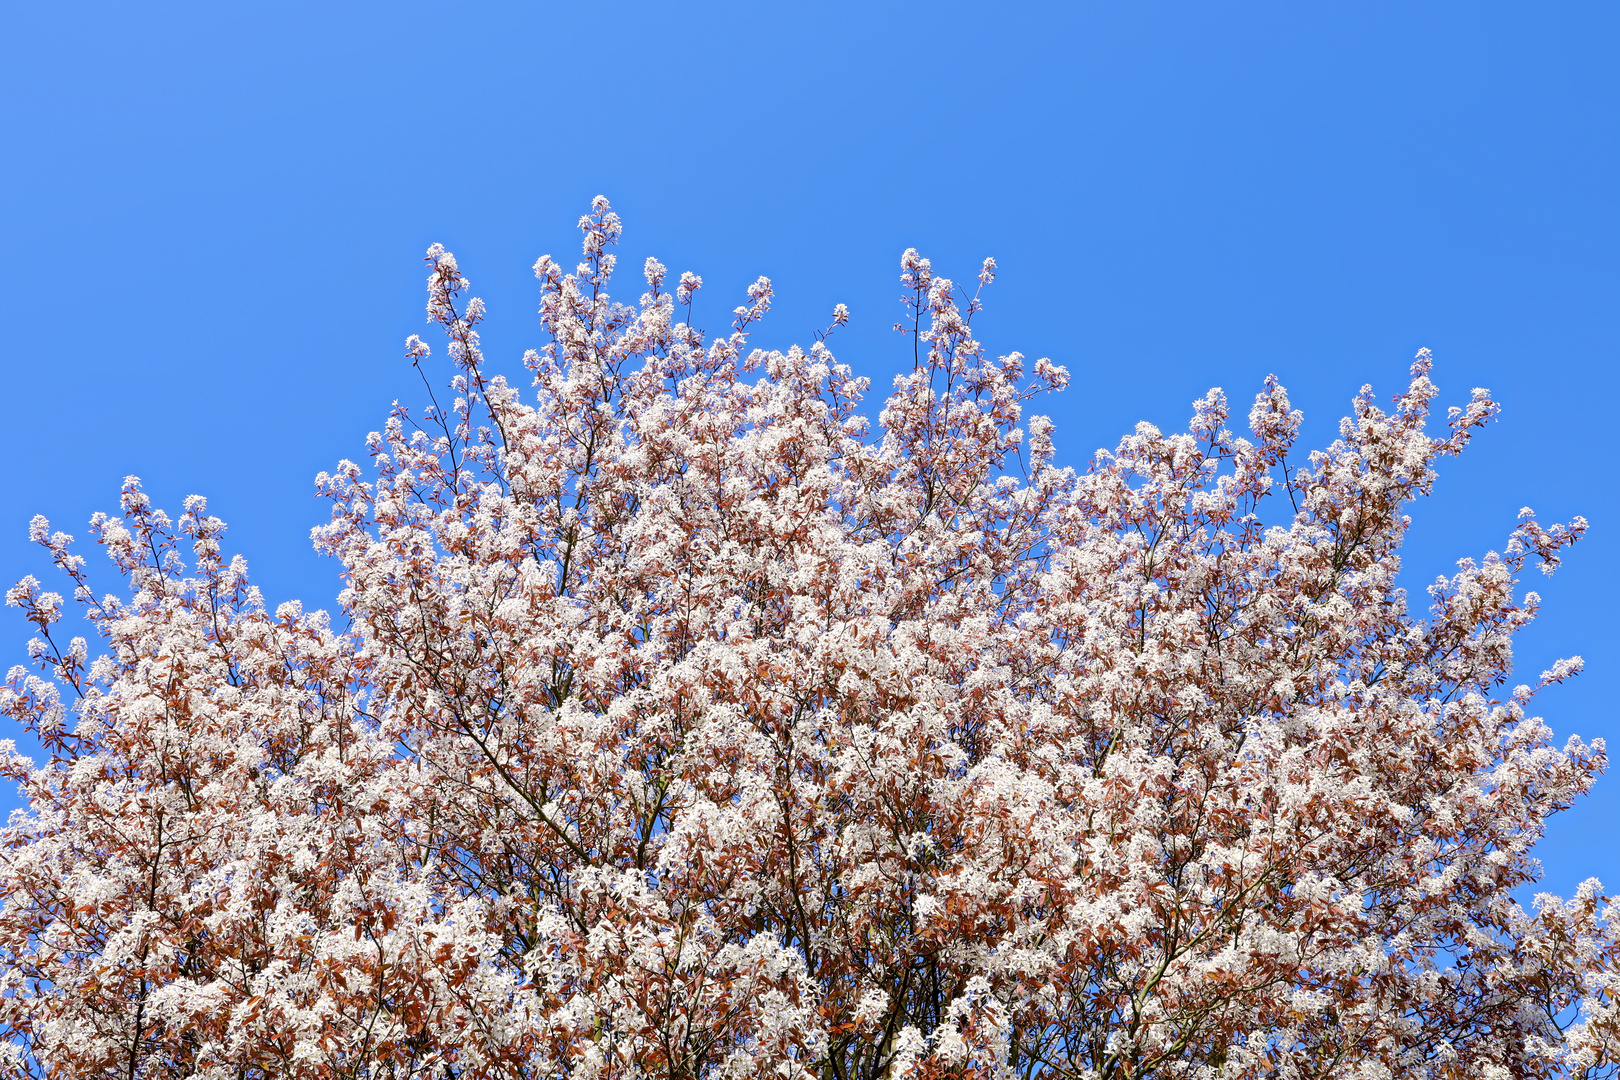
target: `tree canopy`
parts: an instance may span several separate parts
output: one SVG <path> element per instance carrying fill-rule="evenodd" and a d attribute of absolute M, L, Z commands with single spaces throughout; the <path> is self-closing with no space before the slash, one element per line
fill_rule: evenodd
<path fill-rule="evenodd" d="M 431 248 L 428 315 L 447 337 L 449 394 L 418 413 L 396 405 L 368 454 L 318 478 L 332 515 L 312 536 L 345 574 L 335 619 L 292 602 L 269 611 L 197 496 L 172 521 L 128 479 L 119 515 L 96 515 L 90 529 L 127 585 L 104 594 L 68 535 L 34 524 L 96 632 L 70 637 L 61 596 L 27 577 L 7 595 L 36 626 L 33 669 L 13 668 L 0 707 L 44 746 L 38 762 L 5 743 L 1 767 L 28 799 L 0 836 L 0 1075 L 70 1077 L 638 1077 L 812 1080 L 1599 1076 L 1613 1072 L 1619 942 L 1598 884 L 1522 907 L 1544 822 L 1587 790 L 1606 762 L 1601 742 L 1555 744 L 1531 702 L 1579 661 L 1510 686 L 1513 637 L 1538 610 L 1517 579 L 1531 562 L 1550 572 L 1586 523 L 1542 527 L 1526 510 L 1503 546 L 1434 583 L 1419 607 L 1397 583 L 1407 508 L 1498 408 L 1482 390 L 1435 422 L 1427 351 L 1387 410 L 1364 387 L 1330 447 L 1299 451 L 1300 416 L 1274 379 L 1257 393 L 1240 437 L 1218 389 L 1197 401 L 1185 434 L 1143 425 L 1081 470 L 1055 462 L 1053 423 L 1025 406 L 1068 382 L 1064 367 L 985 351 L 971 329 L 993 262 L 965 289 L 907 250 L 901 268 L 915 361 L 869 422 L 866 383 L 828 349 L 844 308 L 810 347 L 767 352 L 748 343 L 773 294 L 762 277 L 720 336 L 690 325 L 698 278 L 647 260 L 639 304 L 609 298 L 620 220 L 597 199 L 576 269 L 536 262 L 544 345 L 527 354 L 528 391 L 491 372 L 478 340 L 483 311 L 451 253 Z M 430 347 L 413 335 L 407 354 L 441 395 Z"/>

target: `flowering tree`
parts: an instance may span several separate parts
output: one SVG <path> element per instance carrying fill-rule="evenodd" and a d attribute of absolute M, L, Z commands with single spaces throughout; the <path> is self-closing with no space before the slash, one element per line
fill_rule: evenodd
<path fill-rule="evenodd" d="M 1406 508 L 1497 408 L 1480 390 L 1432 436 L 1427 352 L 1388 413 L 1363 389 L 1334 444 L 1297 462 L 1298 414 L 1271 380 L 1235 436 L 1219 390 L 1198 401 L 1185 435 L 1142 426 L 1083 473 L 1055 465 L 1051 423 L 1022 405 L 1068 379 L 1061 366 L 985 353 L 970 331 L 979 302 L 908 250 L 901 275 L 915 358 L 871 428 L 860 410 L 866 385 L 826 349 L 751 350 L 747 333 L 772 300 L 760 278 L 727 335 L 707 339 L 690 321 L 699 279 L 648 260 L 638 306 L 608 298 L 619 221 L 600 198 L 582 221 L 584 259 L 571 274 L 546 256 L 536 264 L 546 345 L 527 354 L 529 395 L 488 370 L 478 340 L 482 311 L 449 252 L 431 248 L 428 315 L 447 335 L 454 401 L 415 417 L 396 406 L 369 455 L 318 480 L 333 509 L 314 542 L 343 565 L 345 631 L 291 603 L 268 612 L 198 498 L 174 524 L 128 481 L 121 514 L 90 523 L 129 589 L 98 597 L 68 536 L 34 525 L 103 641 L 103 656 L 58 631 L 64 601 L 29 577 L 7 596 L 36 625 L 35 674 L 13 669 L 0 706 L 44 745 L 43 764 L 7 751 L 2 767 L 28 798 L 0 839 L 0 1018 L 8 1077 L 781 1077 L 786 1078 L 1527 1077 L 1613 1072 L 1620 944 L 1596 882 L 1523 910 L 1513 895 L 1538 878 L 1531 845 L 1605 765 L 1601 743 L 1555 746 L 1529 702 L 1578 660 L 1510 689 L 1511 640 L 1538 606 L 1515 582 L 1529 561 L 1549 571 L 1585 524 L 1543 528 L 1526 512 L 1503 548 L 1433 584 L 1426 615 L 1396 585 Z"/>

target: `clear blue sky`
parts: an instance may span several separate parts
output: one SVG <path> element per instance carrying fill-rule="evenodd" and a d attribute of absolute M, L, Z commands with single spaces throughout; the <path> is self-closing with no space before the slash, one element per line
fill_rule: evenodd
<path fill-rule="evenodd" d="M 1215 384 L 1243 403 L 1274 370 L 1307 413 L 1306 441 L 1324 443 L 1361 382 L 1393 394 L 1418 347 L 1432 347 L 1445 403 L 1488 385 L 1506 410 L 1417 512 L 1406 581 L 1420 587 L 1457 558 L 1500 546 L 1523 504 L 1550 521 L 1585 513 L 1594 530 L 1543 592 L 1544 616 L 1519 650 L 1527 678 L 1560 654 L 1584 654 L 1588 673 L 1541 699 L 1554 730 L 1620 740 L 1616 482 L 1617 225 L 1620 8 L 1612 4 L 611 4 L 5 4 L 0 51 L 6 122 L 0 179 L 6 347 L 0 357 L 9 452 L 0 473 L 0 578 L 41 570 L 24 532 L 36 511 L 77 535 L 132 471 L 171 509 L 189 492 L 206 493 L 270 599 L 330 605 L 336 569 L 309 553 L 313 474 L 362 449 L 395 398 L 422 396 L 401 353 L 405 335 L 423 330 L 423 249 L 445 242 L 490 305 L 489 355 L 508 367 L 538 337 L 531 263 L 543 251 L 573 258 L 575 217 L 601 191 L 625 217 L 624 266 L 650 255 L 705 276 L 699 322 L 717 329 L 756 274 L 774 278 L 780 300 L 757 341 L 806 342 L 839 300 L 854 312 L 834 351 L 882 388 L 909 355 L 896 334 L 898 253 L 916 245 L 945 273 L 967 278 L 987 253 L 1002 265 L 983 324 L 990 349 L 1050 355 L 1074 372 L 1073 388 L 1050 404 L 1066 458 L 1077 465 L 1142 419 L 1179 427 L 1194 396 Z M 1557 824 L 1542 853 L 1559 891 L 1595 871 L 1620 892 L 1620 774 Z M 7 655 L 20 661 L 27 630 L 13 614 L 4 620 Z"/>

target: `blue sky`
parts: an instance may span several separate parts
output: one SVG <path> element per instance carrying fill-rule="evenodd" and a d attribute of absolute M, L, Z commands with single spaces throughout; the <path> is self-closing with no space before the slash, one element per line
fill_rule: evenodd
<path fill-rule="evenodd" d="M 1073 372 L 1072 388 L 1049 404 L 1064 457 L 1078 465 L 1143 419 L 1179 429 L 1200 392 L 1218 384 L 1241 404 L 1275 371 L 1306 413 L 1306 442 L 1325 443 L 1360 384 L 1395 393 L 1415 350 L 1432 347 L 1444 404 L 1488 385 L 1506 410 L 1417 510 L 1405 577 L 1412 587 L 1503 542 L 1523 504 L 1549 522 L 1584 513 L 1594 529 L 1542 592 L 1545 614 L 1519 647 L 1526 679 L 1562 654 L 1584 654 L 1588 673 L 1540 699 L 1557 735 L 1620 736 L 1620 582 L 1615 450 L 1620 67 L 1613 62 L 1620 12 L 1613 4 L 518 4 L 7 4 L 0 62 L 7 117 L 0 199 L 7 347 L 0 355 L 9 450 L 0 474 L 0 578 L 41 571 L 25 527 L 36 511 L 79 536 L 91 511 L 113 508 L 121 476 L 137 472 L 164 506 L 203 492 L 270 599 L 330 605 L 336 569 L 309 552 L 314 473 L 362 450 L 394 399 L 419 400 L 401 342 L 423 328 L 423 249 L 446 243 L 489 305 L 488 354 L 509 369 L 538 336 L 531 264 L 540 253 L 575 254 L 574 220 L 599 191 L 625 216 L 624 266 L 651 255 L 705 277 L 698 322 L 717 330 L 754 276 L 772 276 L 779 299 L 757 342 L 806 344 L 837 301 L 854 313 L 834 350 L 882 389 L 909 354 L 896 334 L 898 253 L 915 245 L 945 274 L 969 278 L 985 254 L 1002 266 L 982 323 L 990 349 L 1051 356 Z M 1592 872 L 1620 891 L 1620 775 L 1556 824 L 1543 850 L 1550 886 L 1564 892 Z M 13 614 L 4 625 L 19 661 L 27 629 Z"/>

